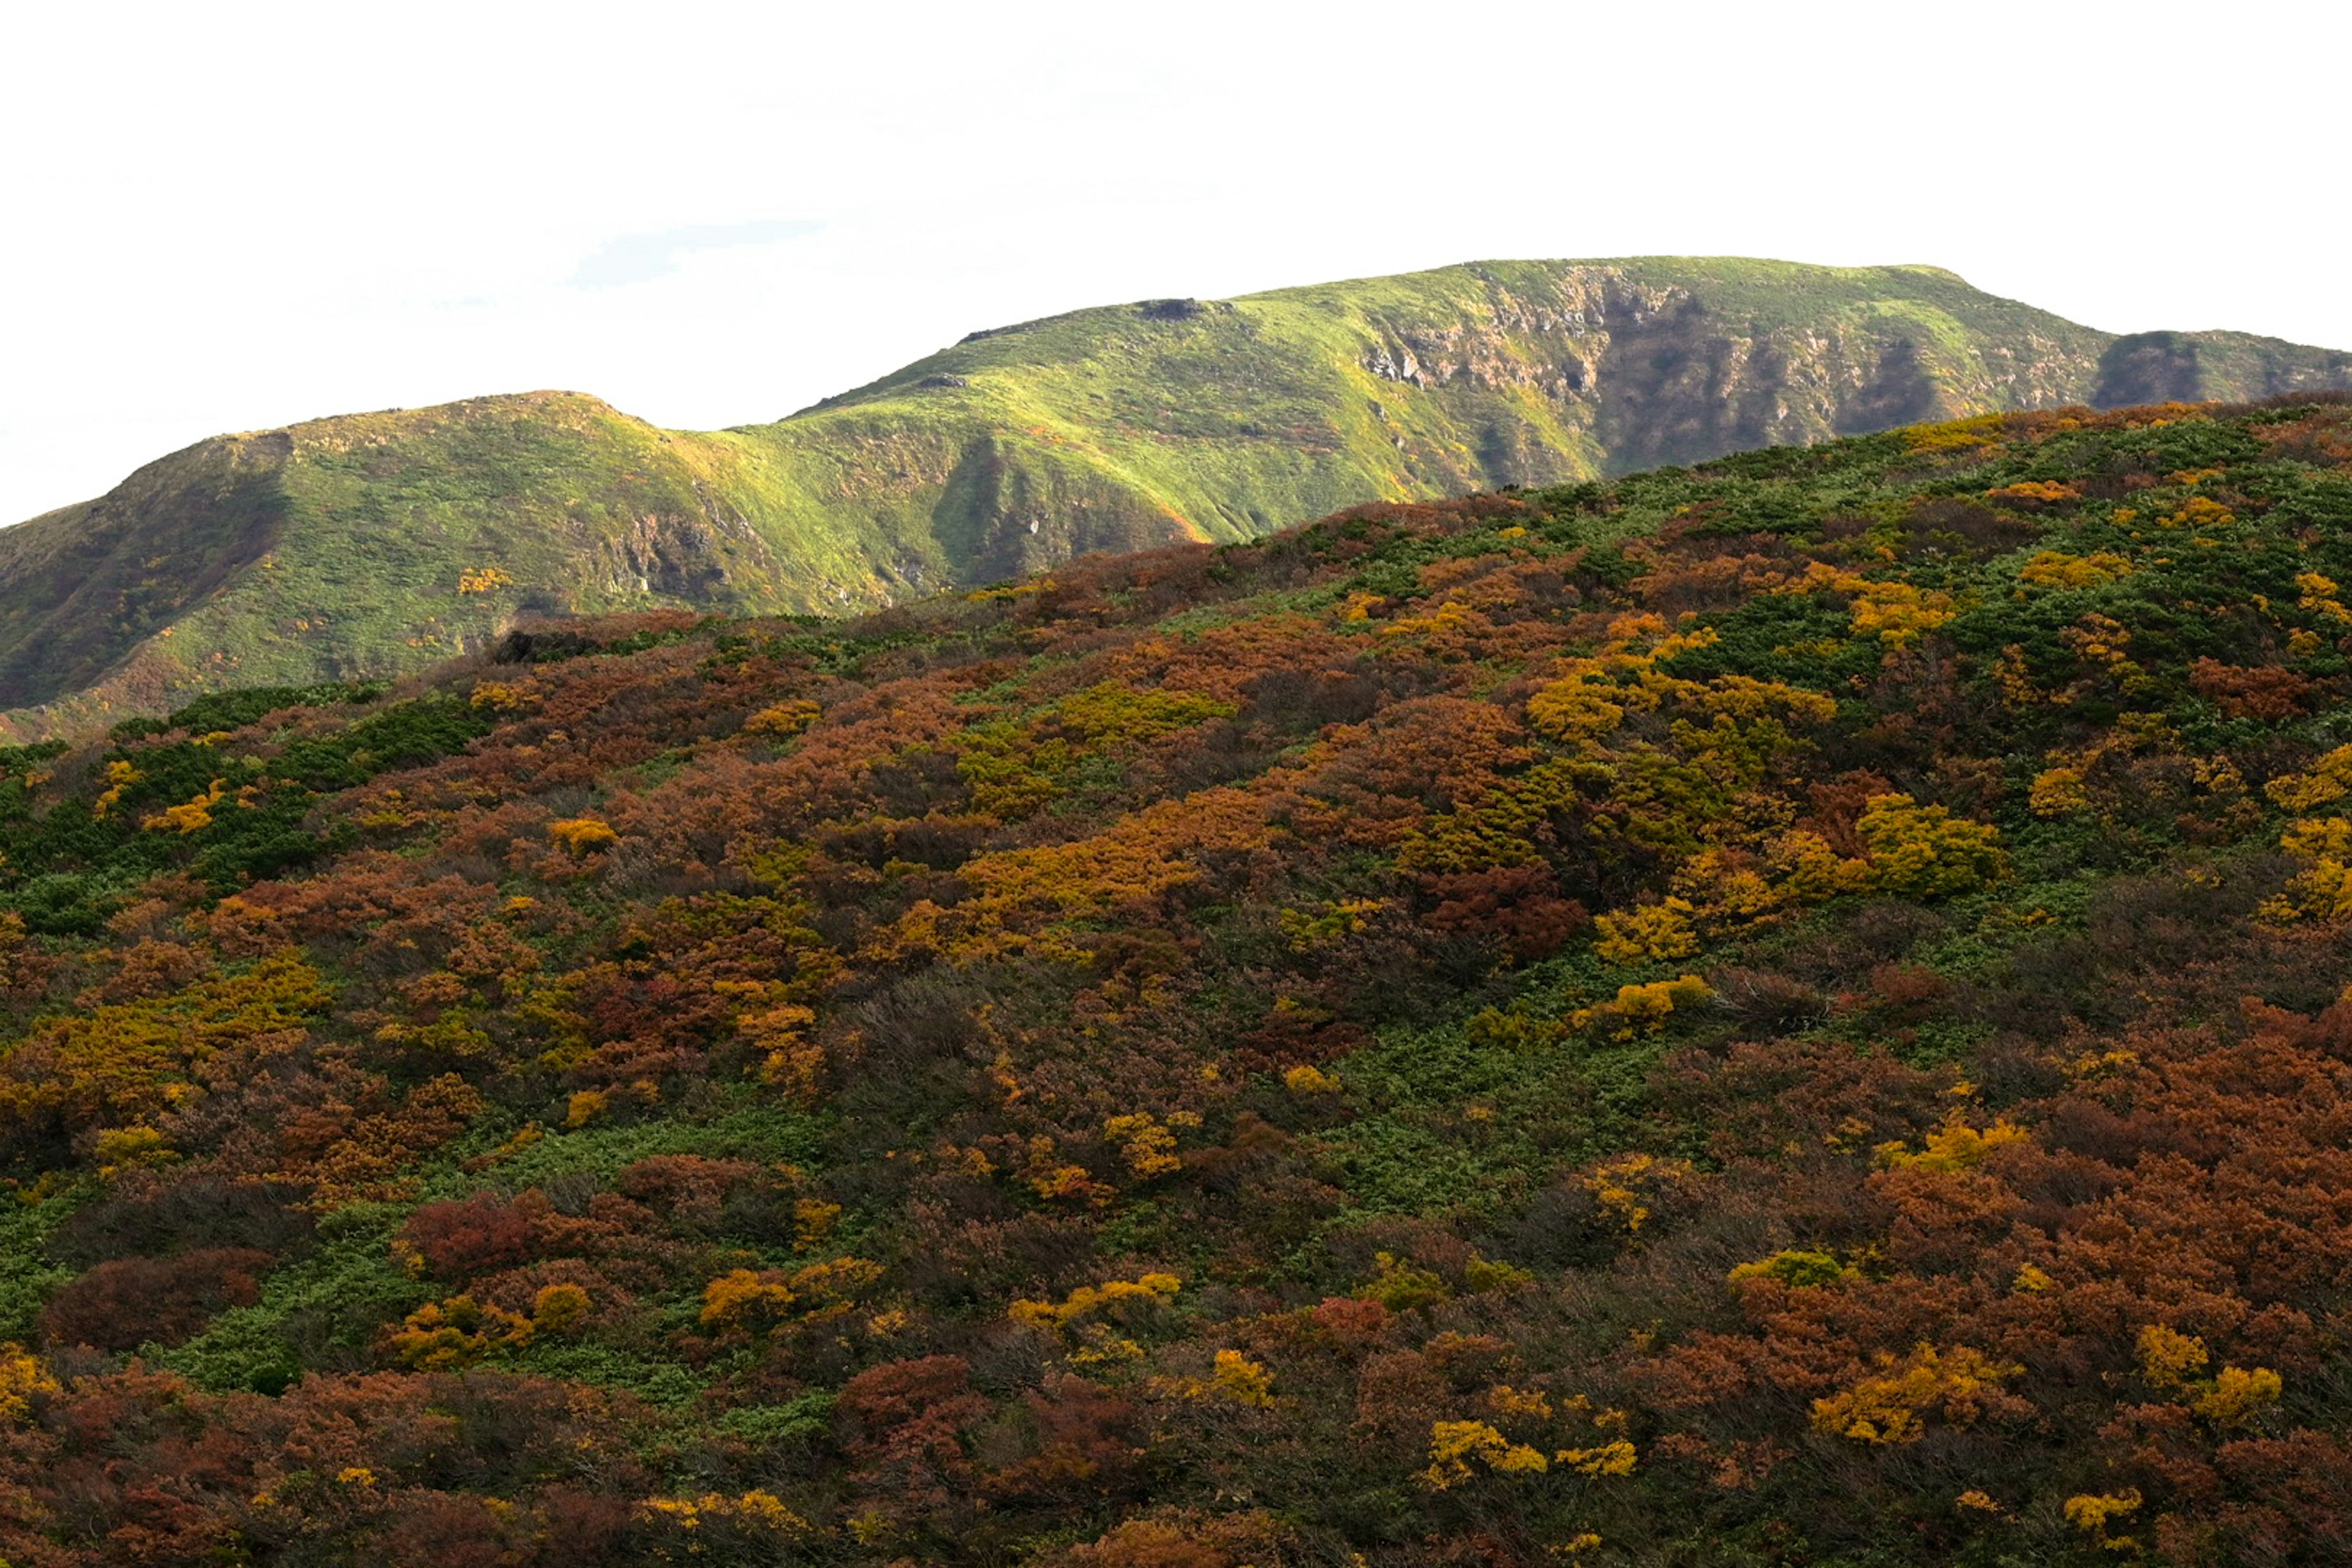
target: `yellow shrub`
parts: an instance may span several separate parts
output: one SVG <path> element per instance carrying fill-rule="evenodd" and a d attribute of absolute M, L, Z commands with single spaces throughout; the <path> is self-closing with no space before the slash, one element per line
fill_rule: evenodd
<path fill-rule="evenodd" d="M 1908 584 L 1870 581 L 1855 593 L 1851 607 L 1857 636 L 1874 636 L 1889 647 L 1899 648 L 1954 619 L 1958 613 L 1950 595 L 1940 591 L 1921 589 Z"/>
<path fill-rule="evenodd" d="M 2000 1383 L 2021 1373 L 2022 1367 L 1994 1363 L 1971 1348 L 1957 1347 L 1943 1351 L 1923 1344 L 1904 1361 L 1882 1353 L 1879 1374 L 1864 1378 L 1844 1393 L 1815 1401 L 1811 1421 L 1815 1430 L 1873 1446 L 1904 1445 L 1917 1441 L 1924 1434 L 1927 1415 L 1938 1411 L 1953 1426 L 1971 1425 L 1990 1400 L 2000 1396 Z"/>
<path fill-rule="evenodd" d="M 2110 1536 L 2107 1526 L 2137 1511 L 2144 1503 L 2143 1496 L 2136 1488 L 2121 1494 L 2081 1494 L 2069 1498 L 2063 1504 L 2063 1516 L 2073 1527 L 2095 1537 L 2102 1546 L 2112 1548 L 2130 1545 L 2130 1542 Z"/>
<path fill-rule="evenodd" d="M 2291 880 L 2284 892 L 2265 901 L 2261 910 L 2266 919 L 2286 921 L 2300 918 L 2330 921 L 2352 919 L 2352 822 L 2341 818 L 2303 819 L 2293 824 L 2279 842 L 2282 848 L 2310 862 L 2306 868 Z"/>
<path fill-rule="evenodd" d="M 2037 816 L 2049 818 L 2089 809 L 2091 803 L 2085 785 L 2085 773 L 2082 767 L 2059 765 L 2042 771 L 2032 782 L 2029 795 L 2029 807 Z"/>
<path fill-rule="evenodd" d="M 1686 900 L 1670 897 L 1659 904 L 1620 910 L 1600 916 L 1594 922 L 1598 936 L 1594 951 L 1608 963 L 1628 964 L 1685 957 L 1698 951 L 1699 940 L 1692 921 L 1696 908 Z"/>
<path fill-rule="evenodd" d="M 164 1135 L 152 1126 L 142 1125 L 100 1131 L 96 1137 L 94 1152 L 103 1175 L 110 1175 L 124 1169 L 165 1163 L 180 1157 L 169 1146 Z"/>
<path fill-rule="evenodd" d="M 726 1329 L 768 1326 L 786 1316 L 798 1298 L 775 1272 L 736 1268 L 709 1282 L 705 1289 L 699 1320 L 704 1327 Z"/>
<path fill-rule="evenodd" d="M 211 808 L 219 804 L 224 793 L 225 780 L 215 779 L 207 790 L 184 804 L 165 808 L 162 813 L 143 818 L 142 830 L 152 832 L 172 831 L 185 836 L 213 826 Z"/>
<path fill-rule="evenodd" d="M 804 1251 L 820 1245 L 832 1231 L 843 1213 L 842 1205 L 803 1196 L 795 1201 L 794 1209 L 796 1245 Z"/>
<path fill-rule="evenodd" d="M 1674 891 L 1691 904 L 1695 914 L 1717 930 L 1737 930 L 1770 920 L 1794 897 L 1792 890 L 1769 881 L 1752 856 L 1711 847 L 1692 857 L 1674 874 Z"/>
<path fill-rule="evenodd" d="M 1570 1027 L 1580 1029 L 1597 1023 L 1615 1024 L 1614 1037 L 1629 1040 L 1643 1032 L 1656 1033 L 1677 1009 L 1695 1006 L 1712 998 L 1715 994 L 1699 977 L 1685 974 L 1674 980 L 1622 985 L 1613 1001 L 1577 1012 L 1570 1017 Z"/>
<path fill-rule="evenodd" d="M 2161 526 L 2198 529 L 2228 526 L 2235 521 L 2234 514 L 2225 506 L 2204 496 L 2193 496 L 2173 512 L 2158 520 Z"/>
<path fill-rule="evenodd" d="M 1733 1283 L 1753 1279 L 1769 1279 L 1794 1288 L 1811 1288 L 1839 1283 L 1858 1278 L 1858 1272 L 1828 1252 L 1792 1249 L 1780 1251 L 1765 1259 L 1737 1265 L 1727 1277 Z"/>
<path fill-rule="evenodd" d="M 1444 1490 L 1474 1479 L 1474 1463 L 1494 1472 L 1508 1474 L 1541 1474 L 1549 1468 L 1542 1453 L 1526 1445 L 1513 1444 L 1491 1425 L 1476 1421 L 1439 1421 L 1433 1424 L 1430 1448 L 1431 1466 L 1421 1474 L 1423 1483 L 1433 1490 Z"/>
<path fill-rule="evenodd" d="M 2000 437 L 2003 416 L 1997 414 L 1979 416 L 1947 422 L 1910 426 L 1900 431 L 1906 446 L 1911 451 L 1931 453 L 1966 451 L 1990 444 Z"/>
<path fill-rule="evenodd" d="M 535 1330 L 541 1334 L 563 1334 L 574 1331 L 585 1323 L 592 1307 L 591 1296 L 583 1287 L 570 1284 L 546 1286 L 534 1298 L 532 1322 Z"/>
<path fill-rule="evenodd" d="M 1629 1441 L 1619 1439 L 1594 1447 L 1564 1449 L 1556 1456 L 1558 1462 L 1591 1477 L 1610 1477 L 1628 1475 L 1634 1469 L 1638 1456 L 1634 1446 Z"/>
<path fill-rule="evenodd" d="M 132 784 L 139 782 L 142 775 L 130 762 L 118 760 L 107 763 L 107 777 L 109 787 L 95 799 L 93 809 L 93 817 L 104 818 Z"/>
<path fill-rule="evenodd" d="M 2280 1400 L 2283 1393 L 2283 1380 L 2277 1373 L 2266 1368 L 2245 1369 L 2225 1365 L 2211 1385 L 2194 1404 L 2196 1413 L 2221 1427 L 2241 1426 Z"/>
<path fill-rule="evenodd" d="M 1798 902 L 1813 903 L 1864 890 L 1871 884 L 1872 869 L 1867 861 L 1843 858 L 1821 835 L 1794 829 L 1775 838 L 1769 847 L 1768 861 L 1779 879 L 1780 889 Z"/>
<path fill-rule="evenodd" d="M 2197 1377 L 2208 1363 L 2209 1353 L 2201 1339 L 2153 1324 L 2142 1328 L 2137 1341 L 2137 1355 L 2143 1376 L 2149 1384 L 2165 1388 L 2179 1388 Z"/>
<path fill-rule="evenodd" d="M 1921 806 L 1906 795 L 1890 794 L 1871 798 L 1855 826 L 1868 850 L 1875 882 L 1885 891 L 1921 897 L 1968 892 L 1990 884 L 2007 874 L 2008 858 L 1999 846 L 1999 832 L 1993 826 L 1955 817 L 1942 805 Z"/>
<path fill-rule="evenodd" d="M 745 734 L 772 740 L 789 739 L 810 728 L 822 715 L 820 705 L 812 700 L 795 700 L 767 708 L 752 715 L 743 725 Z"/>
<path fill-rule="evenodd" d="M 2289 811 L 2305 812 L 2334 804 L 2352 795 L 2352 743 L 2329 752 L 2302 773 L 2283 775 L 2271 781 L 2265 790 L 2272 800 Z"/>
<path fill-rule="evenodd" d="M 2342 818 L 2297 819 L 2280 838 L 2280 847 L 2289 853 L 2308 859 L 2352 860 L 2352 820 Z"/>
<path fill-rule="evenodd" d="M 1267 1407 L 1276 1404 L 1272 1392 L 1273 1376 L 1263 1364 L 1247 1359 L 1239 1350 L 1221 1349 L 1215 1353 L 1213 1372 L 1208 1386 L 1212 1394 L 1231 1403 L 1250 1406 Z"/>
<path fill-rule="evenodd" d="M 2056 551 L 2044 551 L 2035 555 L 2020 570 L 2019 580 L 2031 585 L 2064 589 L 2095 587 L 2129 576 L 2135 569 L 2127 558 L 2103 551 L 2084 557 Z"/>
<path fill-rule="evenodd" d="M 719 1521 L 783 1533 L 805 1533 L 814 1527 L 785 1506 L 776 1495 L 761 1490 L 751 1490 L 732 1498 L 715 1492 L 690 1499 L 651 1499 L 639 1504 L 641 1513 L 648 1520 L 667 1523 L 687 1531 L 700 1531 L 708 1524 Z M 704 1549 L 698 1544 L 688 1550 L 698 1553 Z"/>
<path fill-rule="evenodd" d="M 1614 731 L 1625 718 L 1628 700 L 1645 705 L 1642 692 L 1619 687 L 1595 661 L 1591 667 L 1539 689 L 1528 701 L 1528 721 L 1538 732 L 1562 742 L 1594 742 Z"/>
<path fill-rule="evenodd" d="M 540 700 L 540 691 L 527 684 L 513 684 L 491 681 L 479 681 L 474 686 L 468 703 L 473 708 L 503 714 L 520 710 Z"/>
<path fill-rule="evenodd" d="M 47 1373 L 41 1361 L 14 1342 L 0 1345 L 0 1421 L 23 1422 L 30 1416 L 34 1397 L 59 1393 L 59 1385 Z"/>
<path fill-rule="evenodd" d="M 1140 1178 L 1149 1179 L 1181 1170 L 1181 1162 L 1175 1156 L 1176 1138 L 1174 1131 L 1149 1113 L 1140 1112 L 1108 1119 L 1105 1127 L 1106 1137 L 1118 1147 L 1132 1173 Z"/>
<path fill-rule="evenodd" d="M 2306 612 L 2339 624 L 2352 624 L 2352 613 L 2337 599 L 2338 584 L 2323 574 L 2314 572 L 2299 574 L 2294 581 L 2300 592 L 2299 607 Z"/>
<path fill-rule="evenodd" d="M 1952 1173 L 1976 1166 L 1994 1149 L 2030 1139 L 2029 1131 L 2000 1119 L 1987 1129 L 1976 1129 L 1956 1115 L 1940 1129 L 1927 1135 L 1918 1152 L 1913 1153 L 1903 1140 L 1878 1145 L 1874 1152 L 1878 1163 L 1885 1168 L 1916 1168 Z"/>
<path fill-rule="evenodd" d="M 1139 689 L 1113 682 L 1104 682 L 1062 699 L 1054 708 L 1054 717 L 1062 728 L 1093 744 L 1137 744 L 1165 736 L 1216 718 L 1232 716 L 1240 711 L 1236 704 L 1192 692 L 1161 689 Z"/>
<path fill-rule="evenodd" d="M 388 1347 L 404 1365 L 418 1371 L 453 1371 L 470 1365 L 495 1349 L 527 1347 L 537 1331 L 531 1321 L 476 1301 L 470 1295 L 461 1294 L 409 1313 L 401 1329 L 389 1336 Z"/>
<path fill-rule="evenodd" d="M 1311 1065 L 1301 1064 L 1289 1069 L 1284 1076 L 1285 1086 L 1291 1093 L 1302 1096 L 1335 1095 L 1342 1092 L 1343 1085 L 1339 1079 Z"/>
<path fill-rule="evenodd" d="M 609 824 L 591 816 L 549 823 L 547 829 L 550 837 L 574 856 L 584 856 L 617 842 L 618 834 Z"/>
<path fill-rule="evenodd" d="M 1601 1163 L 1581 1179 L 1603 1210 L 1613 1215 L 1629 1234 L 1637 1233 L 1654 1213 L 1650 1205 L 1697 1179 L 1696 1170 L 1685 1161 L 1660 1158 L 1645 1153 L 1633 1153 Z"/>
<path fill-rule="evenodd" d="M 1997 501 L 2004 500 L 2048 503 L 2055 503 L 2080 499 L 2080 492 L 2068 484 L 2044 480 L 2027 480 L 1987 491 L 1987 499 Z"/>
<path fill-rule="evenodd" d="M 1489 1406 L 1500 1418 L 1516 1419 L 1549 1420 L 1555 1415 L 1549 1396 L 1541 1390 L 1519 1390 L 1507 1384 L 1496 1384 L 1488 1389 L 1486 1397 Z"/>
<path fill-rule="evenodd" d="M 809 1037 L 818 1018 L 814 1010 L 800 1004 L 776 999 L 782 986 L 721 981 L 717 989 L 740 988 L 735 992 L 753 1000 L 736 1019 L 736 1027 L 761 1054 L 760 1078 L 803 1103 L 813 1102 L 820 1093 L 826 1059 L 822 1047 Z"/>
<path fill-rule="evenodd" d="M 1115 1306 L 1133 1302 L 1160 1303 L 1174 1298 L 1181 1290 L 1181 1280 L 1170 1274 L 1151 1271 L 1132 1281 L 1112 1280 L 1098 1286 L 1081 1286 L 1058 1303 L 1042 1300 L 1015 1300 L 1007 1311 L 1013 1321 L 1038 1328 L 1059 1329 Z"/>

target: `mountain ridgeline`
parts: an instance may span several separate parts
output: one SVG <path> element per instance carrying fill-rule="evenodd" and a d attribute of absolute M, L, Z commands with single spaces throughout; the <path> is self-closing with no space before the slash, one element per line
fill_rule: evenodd
<path fill-rule="evenodd" d="M 666 607 L 728 613 L 839 613 L 1047 568 L 1084 552 L 1250 538 L 1349 505 L 1579 480 L 1934 419 L 2076 404 L 2102 406 L 2352 387 L 2352 355 L 2227 332 L 2161 332 L 2118 338 L 1978 290 L 1935 268 L 1827 268 L 1746 259 L 1486 263 L 1211 301 L 1174 300 L 1090 310 L 991 331 L 779 422 L 702 434 L 660 430 L 583 395 L 546 392 L 318 421 L 206 441 L 142 468 L 108 495 L 0 531 L 0 710 L 22 736 L 71 728 L 104 712 L 157 711 L 204 689 L 398 675 L 488 643 L 523 616 Z"/>

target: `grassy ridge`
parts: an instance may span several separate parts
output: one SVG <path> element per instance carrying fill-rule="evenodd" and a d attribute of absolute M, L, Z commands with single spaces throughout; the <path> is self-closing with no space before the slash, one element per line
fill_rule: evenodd
<path fill-rule="evenodd" d="M 1769 444 L 1802 444 L 1911 421 L 2004 409 L 2278 393 L 2352 384 L 2352 356 L 2227 333 L 2157 333 L 2120 340 L 1979 290 L 1935 268 L 1828 268 L 1738 259 L 1640 258 L 1609 263 L 1497 262 L 1275 291 L 1229 301 L 1166 300 L 1089 310 L 984 332 L 784 420 L 714 433 L 665 432 L 580 395 L 543 393 L 332 419 L 206 442 L 144 468 L 110 495 L 0 532 L 0 706 L 53 710 L 11 716 L 20 732 L 47 732 L 110 709 L 152 711 L 220 684 L 302 683 L 399 673 L 486 642 L 520 616 L 668 605 L 722 612 L 837 613 L 1045 568 L 1086 552 L 1249 537 L 1350 504 L 1572 481 Z"/>

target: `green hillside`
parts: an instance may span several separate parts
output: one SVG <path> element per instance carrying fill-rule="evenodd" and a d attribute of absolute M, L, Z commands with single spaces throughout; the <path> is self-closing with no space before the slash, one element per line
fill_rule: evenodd
<path fill-rule="evenodd" d="M 2326 1568 L 2352 1553 L 2352 395 L 1978 416 L 1603 480 L 1348 511 L 1246 543 L 1146 551 L 852 619 L 603 616 L 406 683 L 222 692 L 82 742 L 0 749 L 0 1563 L 38 1568 Z"/>
<path fill-rule="evenodd" d="M 2352 356 L 2230 333 L 2105 334 L 1982 292 L 1935 268 L 1827 268 L 1752 260 L 1645 258 L 1621 261 L 1485 263 L 1214 301 L 1163 300 L 1096 309 L 982 332 L 872 384 L 774 423 L 707 434 L 663 431 L 576 394 L 541 393 L 320 421 L 205 442 L 142 468 L 110 494 L 0 532 L 0 705 L 19 734 L 68 728 L 110 710 L 151 710 L 222 685 L 308 682 L 401 673 L 486 644 L 522 616 L 674 606 L 737 613 L 857 610 L 1052 566 L 1087 551 L 1247 538 L 1348 505 L 1561 482 L 1988 410 L 2228 397 L 2352 385 Z"/>

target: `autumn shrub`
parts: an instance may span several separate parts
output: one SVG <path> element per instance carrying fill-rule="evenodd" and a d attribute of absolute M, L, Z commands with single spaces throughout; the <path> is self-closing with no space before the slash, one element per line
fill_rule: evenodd
<path fill-rule="evenodd" d="M 40 1317 L 43 1338 L 53 1344 L 122 1352 L 151 1342 L 171 1346 L 186 1340 L 225 1309 L 253 1305 L 259 1298 L 259 1279 L 276 1261 L 269 1254 L 252 1248 L 224 1247 L 195 1250 L 169 1258 L 121 1258 L 97 1265 L 53 1295 Z"/>
<path fill-rule="evenodd" d="M 402 1227 L 401 1239 L 419 1257 L 423 1268 L 436 1279 L 460 1284 L 482 1275 L 526 1263 L 534 1256 L 541 1239 L 542 1223 L 539 1213 L 489 1193 L 478 1193 L 469 1198 L 427 1205 L 414 1211 Z"/>
<path fill-rule="evenodd" d="M 2009 860 L 1999 846 L 1999 831 L 1991 826 L 1957 818 L 1943 805 L 1920 806 L 1906 795 L 1890 795 L 1873 798 L 1857 822 L 1856 829 L 1870 856 L 1878 885 L 1895 893 L 1922 897 L 1964 892 L 1990 884 L 2007 874 Z"/>
<path fill-rule="evenodd" d="M 1864 1445 L 1898 1446 L 1919 1442 L 1932 1415 L 1963 1427 L 1988 1414 L 2020 1415 L 2031 1409 L 2024 1401 L 2006 1393 L 2001 1386 L 2022 1373 L 2022 1367 L 1997 1363 L 1966 1346 L 1942 1350 L 1924 1344 L 1907 1357 L 1882 1356 L 1878 1371 L 1856 1381 L 1847 1391 L 1815 1401 L 1812 1415 L 1814 1429 Z"/>
<path fill-rule="evenodd" d="M 1273 1568 L 1287 1561 L 1287 1550 L 1295 1544 L 1291 1528 L 1262 1510 L 1237 1514 L 1170 1509 L 1127 1521 L 1089 1543 L 1074 1547 L 1056 1561 L 1056 1568 L 1244 1568 L 1244 1564 Z"/>

